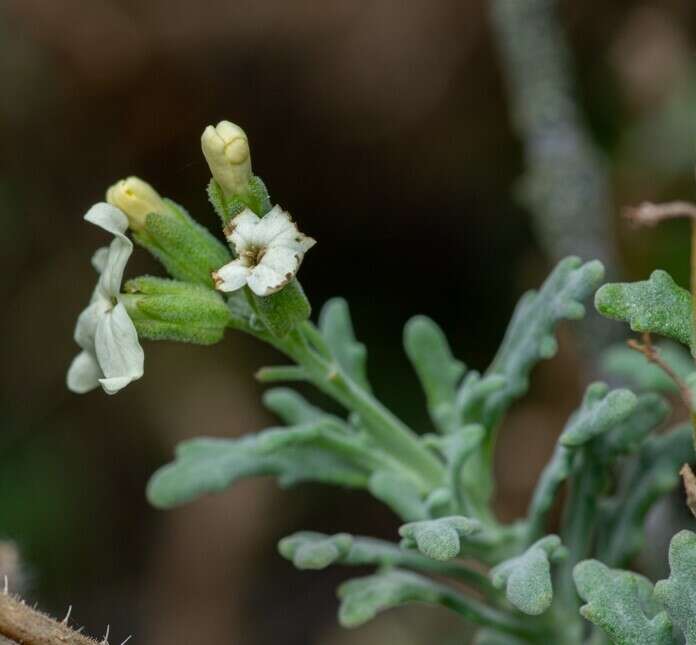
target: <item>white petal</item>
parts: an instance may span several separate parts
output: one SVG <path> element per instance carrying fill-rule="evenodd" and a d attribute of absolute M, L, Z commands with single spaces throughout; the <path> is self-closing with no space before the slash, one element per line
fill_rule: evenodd
<path fill-rule="evenodd" d="M 124 234 L 128 227 L 128 220 L 125 214 L 117 208 L 107 203 L 103 202 L 93 205 L 84 217 L 84 219 L 102 228 L 114 236 L 106 254 L 100 249 L 92 260 L 96 267 L 101 270 L 101 276 L 97 287 L 103 297 L 108 298 L 114 297 L 119 293 L 125 266 L 133 250 L 133 245 L 129 238 Z"/>
<path fill-rule="evenodd" d="M 287 238 L 292 240 L 298 232 L 297 228 L 290 218 L 289 214 L 283 211 L 280 207 L 276 205 L 260 221 L 256 226 L 255 235 L 255 243 L 259 246 L 268 246 L 274 243 L 274 241 L 280 237 Z"/>
<path fill-rule="evenodd" d="M 264 264 L 260 264 L 252 269 L 250 276 L 248 278 L 248 284 L 251 290 L 256 294 L 260 296 L 267 296 L 280 290 L 287 284 L 292 277 L 288 278 L 282 274 L 280 274 Z"/>
<path fill-rule="evenodd" d="M 124 234 L 128 227 L 128 220 L 125 214 L 119 209 L 105 202 L 100 202 L 91 207 L 84 217 L 85 220 L 98 226 L 115 236 L 126 238 Z"/>
<path fill-rule="evenodd" d="M 97 273 L 101 274 L 104 270 L 106 266 L 109 252 L 109 247 L 100 247 L 94 254 L 91 261 L 92 265 L 97 272 Z"/>
<path fill-rule="evenodd" d="M 96 331 L 95 342 L 96 358 L 105 377 L 99 380 L 103 388 L 108 394 L 113 394 L 124 387 L 132 381 L 140 378 L 144 371 L 144 353 L 139 343 L 136 329 L 123 304 L 119 303 L 113 310 L 100 318 Z"/>
<path fill-rule="evenodd" d="M 102 373 L 96 360 L 92 354 L 84 350 L 74 358 L 69 368 L 67 375 L 67 385 L 70 390 L 76 393 L 81 394 L 90 391 L 98 386 Z"/>
<path fill-rule="evenodd" d="M 259 217 L 249 209 L 246 209 L 231 220 L 228 224 L 225 230 L 228 241 L 233 244 L 237 255 L 240 255 L 243 251 L 254 243 L 254 231 L 259 221 Z"/>
<path fill-rule="evenodd" d="M 260 264 L 266 266 L 282 276 L 288 277 L 289 273 L 291 278 L 297 271 L 301 262 L 302 258 L 301 254 L 285 247 L 271 247 L 264 254 Z"/>
<path fill-rule="evenodd" d="M 231 292 L 239 289 L 247 284 L 247 279 L 250 273 L 250 269 L 242 264 L 239 260 L 233 260 L 219 269 L 219 270 L 213 273 L 213 278 L 217 289 L 224 292 Z"/>
<path fill-rule="evenodd" d="M 74 332 L 74 338 L 76 342 L 82 349 L 94 353 L 94 341 L 98 324 L 101 318 L 111 308 L 101 298 L 97 298 L 79 315 Z"/>

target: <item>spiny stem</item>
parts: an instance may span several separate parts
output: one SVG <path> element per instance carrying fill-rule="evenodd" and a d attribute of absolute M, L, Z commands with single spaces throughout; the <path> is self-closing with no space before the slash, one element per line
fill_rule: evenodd
<path fill-rule="evenodd" d="M 29 607 L 20 600 L 10 595 L 0 594 L 0 637 L 4 637 L 11 642 L 21 643 L 25 645 L 54 645 L 58 643 L 69 643 L 73 645 L 99 645 L 97 641 L 82 635 L 69 627 L 66 622 L 59 622 L 40 612 Z"/>

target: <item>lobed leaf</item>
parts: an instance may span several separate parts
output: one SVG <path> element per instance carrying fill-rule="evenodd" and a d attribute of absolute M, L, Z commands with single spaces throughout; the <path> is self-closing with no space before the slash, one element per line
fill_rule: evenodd
<path fill-rule="evenodd" d="M 673 537 L 670 544 L 669 553 L 670 575 L 668 579 L 658 582 L 655 587 L 655 597 L 663 603 L 671 617 L 681 630 L 686 640 L 686 645 L 696 645 L 696 533 L 686 530 L 682 530 Z"/>
<path fill-rule="evenodd" d="M 482 524 L 477 520 L 461 516 L 452 516 L 431 520 L 425 520 L 409 523 L 400 527 L 399 534 L 403 537 L 402 546 L 406 548 L 416 547 L 422 554 L 435 560 L 444 561 L 454 558 L 459 554 L 461 548 L 460 537 L 469 536 L 481 530 Z"/>
<path fill-rule="evenodd" d="M 331 536 L 313 532 L 300 532 L 282 539 L 277 546 L 281 555 L 292 562 L 299 569 L 323 569 L 345 556 L 350 552 L 354 540 L 349 534 L 341 533 Z"/>
<path fill-rule="evenodd" d="M 341 298 L 335 298 L 328 301 L 321 310 L 319 320 L 319 327 L 323 337 L 338 365 L 346 372 L 350 378 L 367 390 L 370 390 L 366 369 L 366 351 L 365 346 L 356 340 L 354 333 L 347 302 Z"/>
<path fill-rule="evenodd" d="M 339 587 L 338 594 L 341 601 L 339 612 L 339 621 L 342 626 L 350 628 L 359 626 L 374 618 L 379 612 L 411 602 L 439 603 L 442 595 L 439 586 L 424 577 L 396 569 L 391 569 L 374 575 L 350 580 Z"/>
<path fill-rule="evenodd" d="M 239 479 L 253 476 L 272 475 L 277 477 L 281 485 L 288 486 L 305 480 L 352 487 L 366 488 L 371 471 L 379 465 L 379 456 L 359 439 L 337 431 L 331 423 L 320 421 L 287 429 L 272 429 L 238 439 L 198 438 L 181 443 L 177 448 L 175 461 L 159 469 L 149 481 L 147 495 L 152 504 L 161 508 L 176 506 L 210 492 L 220 492 Z"/>
<path fill-rule="evenodd" d="M 602 315 L 614 319 L 628 322 L 633 331 L 654 333 L 671 338 L 691 348 L 692 342 L 692 302 L 690 293 L 676 284 L 667 271 L 657 270 L 651 274 L 649 280 L 631 283 L 616 283 L 606 284 L 597 291 L 595 299 L 595 306 Z"/>
<path fill-rule="evenodd" d="M 521 555 L 502 562 L 491 570 L 490 575 L 493 585 L 497 588 L 505 587 L 507 599 L 519 610 L 529 615 L 539 615 L 549 608 L 553 599 L 553 591 L 550 568 L 550 563 L 565 557 L 565 550 L 562 546 L 560 538 L 555 535 L 549 535 L 539 540 Z"/>
<path fill-rule="evenodd" d="M 652 586 L 649 580 L 635 573 L 613 569 L 595 560 L 586 560 L 576 565 L 573 574 L 578 593 L 587 604 L 581 607 L 580 612 L 586 619 L 601 628 L 615 645 L 674 645 L 670 620 L 664 610 L 654 615 L 654 607 L 650 601 Z"/>
<path fill-rule="evenodd" d="M 605 273 L 601 262 L 594 261 L 583 264 L 578 257 L 569 257 L 559 263 L 538 292 L 530 291 L 518 303 L 500 348 L 486 375 L 498 375 L 505 378 L 505 386 L 490 394 L 483 408 L 481 422 L 488 428 L 494 426 L 512 401 L 524 394 L 528 388 L 530 371 L 538 361 L 552 357 L 556 350 L 556 342 L 553 334 L 556 324 L 563 319 L 575 320 L 581 318 L 585 311 L 581 301 L 588 297 L 598 285 Z"/>
<path fill-rule="evenodd" d="M 593 383 L 587 388 L 581 408 L 571 418 L 564 430 L 559 440 L 560 444 L 569 447 L 580 446 L 605 433 L 629 417 L 638 405 L 638 400 L 635 394 L 625 389 L 619 389 L 611 391 L 605 383 Z"/>
<path fill-rule="evenodd" d="M 427 405 L 433 423 L 443 432 L 451 432 L 460 426 L 460 420 L 456 406 L 457 386 L 465 370 L 464 364 L 454 358 L 444 333 L 435 322 L 424 316 L 417 316 L 408 321 L 404 330 L 404 348 L 417 374 L 426 395 Z"/>

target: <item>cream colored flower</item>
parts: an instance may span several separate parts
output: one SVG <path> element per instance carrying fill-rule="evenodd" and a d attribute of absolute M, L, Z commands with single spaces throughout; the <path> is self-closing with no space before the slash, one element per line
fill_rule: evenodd
<path fill-rule="evenodd" d="M 127 216 L 130 227 L 135 231 L 141 230 L 144 226 L 147 215 L 151 213 L 164 214 L 170 209 L 162 198 L 151 185 L 137 177 L 133 176 L 118 182 L 109 188 L 106 195 L 107 202 L 121 210 Z"/>
<path fill-rule="evenodd" d="M 275 207 L 261 219 L 248 208 L 230 221 L 225 231 L 228 240 L 234 247 L 237 258 L 212 274 L 217 289 L 224 292 L 235 291 L 247 285 L 258 296 L 267 296 L 280 290 L 295 276 L 306 253 L 316 242 L 299 231 L 287 212 L 283 211 L 279 206 Z"/>
<path fill-rule="evenodd" d="M 139 343 L 136 329 L 124 306 L 119 300 L 123 272 L 133 249 L 132 243 L 124 234 L 128 227 L 128 219 L 119 209 L 106 203 L 98 203 L 89 210 L 84 219 L 113 234 L 114 238 L 109 247 L 100 248 L 93 256 L 92 264 L 100 275 L 89 305 L 79 316 L 74 333 L 75 341 L 83 351 L 74 358 L 67 375 L 67 384 L 69 389 L 77 393 L 85 393 L 101 385 L 105 392 L 112 395 L 144 374 L 144 353 Z"/>
<path fill-rule="evenodd" d="M 203 133 L 201 139 L 202 150 L 214 179 L 221 188 L 226 197 L 231 197 L 247 192 L 248 185 L 252 176 L 249 144 L 245 133 L 240 127 L 228 121 L 221 121 L 216 127 L 208 126 Z"/>

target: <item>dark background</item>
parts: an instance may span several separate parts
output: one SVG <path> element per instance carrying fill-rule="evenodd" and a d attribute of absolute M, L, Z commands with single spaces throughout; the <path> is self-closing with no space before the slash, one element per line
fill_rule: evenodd
<path fill-rule="evenodd" d="M 262 389 L 251 378 L 256 369 L 274 359 L 269 350 L 232 332 L 215 348 L 148 343 L 145 377 L 116 396 L 70 394 L 65 387 L 65 371 L 77 349 L 71 338 L 76 317 L 88 301 L 94 278 L 88 259 L 105 236 L 80 218 L 114 181 L 134 173 L 184 205 L 212 230 L 218 227 L 204 191 L 209 175 L 198 145 L 203 126 L 226 118 L 241 124 L 250 138 L 254 170 L 266 181 L 274 201 L 289 209 L 318 244 L 307 257 L 300 277 L 316 309 L 331 296 L 344 295 L 352 305 L 357 333 L 369 346 L 371 378 L 383 399 L 418 428 L 428 429 L 417 384 L 401 351 L 401 327 L 412 314 L 426 313 L 443 325 L 458 355 L 472 368 L 483 369 L 496 350 L 517 297 L 542 280 L 552 264 L 514 190 L 524 167 L 521 143 L 510 127 L 509 105 L 484 0 L 312 2 L 306 1 L 8 0 L 0 4 L 0 300 L 0 537 L 15 542 L 21 553 L 20 575 L 12 578 L 29 599 L 59 616 L 72 604 L 74 621 L 98 637 L 111 624 L 111 642 L 160 644 L 221 643 L 264 645 L 434 642 L 454 633 L 446 613 L 417 609 L 388 614 L 355 633 L 336 628 L 334 587 L 348 572 L 299 573 L 275 553 L 277 539 L 300 528 L 394 536 L 398 520 L 366 495 L 310 486 L 283 492 L 267 479 L 244 482 L 225 494 L 164 513 L 148 507 L 143 492 L 149 475 L 171 456 L 176 442 L 196 435 L 237 436 L 274 423 L 258 402 Z M 573 1 L 561 2 L 561 20 L 571 45 L 579 99 L 589 132 L 609 162 L 618 273 L 638 279 L 658 265 L 687 280 L 688 233 L 680 222 L 647 232 L 632 231 L 619 219 L 620 206 L 643 200 L 693 197 L 696 7 L 689 1 Z M 558 358 L 537 368 L 532 393 L 508 418 L 500 448 L 498 510 L 506 520 L 522 515 L 534 481 L 581 389 L 583 356 L 571 327 L 563 327 Z M 161 269 L 140 249 L 129 264 L 129 276 Z"/>

